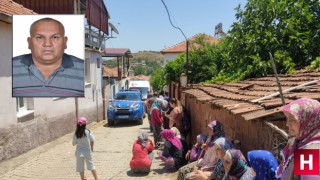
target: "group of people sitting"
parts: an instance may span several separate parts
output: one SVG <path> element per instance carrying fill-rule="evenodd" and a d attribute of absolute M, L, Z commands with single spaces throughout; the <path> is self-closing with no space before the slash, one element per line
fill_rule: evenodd
<path fill-rule="evenodd" d="M 191 179 L 221 179 L 225 180 L 232 179 L 242 180 L 263 179 L 294 179 L 298 177 L 293 172 L 293 161 L 294 151 L 298 149 L 320 149 L 320 103 L 312 99 L 303 98 L 292 102 L 282 107 L 282 111 L 287 118 L 287 124 L 290 137 L 286 146 L 282 151 L 282 158 L 278 165 L 277 160 L 270 151 L 262 150 L 253 150 L 248 152 L 247 157 L 226 137 L 222 123 L 218 120 L 212 120 L 208 125 L 210 135 L 199 134 L 196 138 L 196 143 L 189 149 L 184 138 L 185 137 L 180 135 L 177 123 L 174 120 L 171 128 L 163 130 L 162 125 L 161 106 L 162 104 L 161 99 L 155 99 L 150 109 L 152 126 L 155 140 L 155 143 L 161 142 L 164 138 L 164 143 L 159 155 L 168 169 L 178 169 L 178 180 Z M 132 150 L 140 149 L 144 149 L 145 166 L 134 166 L 140 157 L 135 155 L 129 165 L 133 171 L 140 170 L 149 173 L 153 155 L 152 151 L 155 147 L 150 139 L 147 138 L 147 132 L 142 132 L 135 144 Z M 300 175 L 299 179 L 320 179 L 320 175 Z M 154 111 L 156 108 L 159 112 Z"/>

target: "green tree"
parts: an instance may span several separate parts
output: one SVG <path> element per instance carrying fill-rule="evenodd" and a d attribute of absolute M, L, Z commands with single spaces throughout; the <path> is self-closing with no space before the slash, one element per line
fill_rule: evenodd
<path fill-rule="evenodd" d="M 165 69 L 163 68 L 161 68 L 156 71 L 155 71 L 150 80 L 150 83 L 154 90 L 157 91 L 161 90 L 164 86 L 164 85 L 168 84 L 167 78 L 165 78 Z"/>
<path fill-rule="evenodd" d="M 185 63 L 185 53 L 181 53 L 175 60 L 168 61 L 165 67 L 164 66 L 165 75 L 167 76 L 165 76 L 168 82 L 171 81 L 179 82 L 179 78 L 181 73 L 185 73 L 186 72 Z"/>
<path fill-rule="evenodd" d="M 299 69 L 308 66 L 311 68 L 319 68 L 320 48 L 320 9 L 320 1 L 314 0 L 304 1 L 306 0 L 248 0 L 243 10 L 240 5 L 236 9 L 236 14 L 237 22 L 233 23 L 231 29 L 225 37 L 221 38 L 219 44 L 215 45 L 211 45 L 206 43 L 203 38 L 198 38 L 195 43 L 200 45 L 190 51 L 189 56 L 189 64 L 191 72 L 189 78 L 189 83 L 210 82 L 218 82 L 237 81 L 245 78 L 265 76 L 268 74 L 273 74 L 270 61 L 269 52 L 272 54 L 276 63 L 278 73 L 294 73 L 295 69 Z M 185 72 L 185 54 L 181 54 L 175 60 L 168 63 L 165 67 L 165 72 L 168 81 L 178 81 L 180 73 Z M 191 47 L 193 46 L 193 42 L 191 42 Z"/>

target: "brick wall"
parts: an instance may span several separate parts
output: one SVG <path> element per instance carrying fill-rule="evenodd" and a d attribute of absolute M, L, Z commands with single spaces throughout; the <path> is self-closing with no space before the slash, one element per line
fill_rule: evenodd
<path fill-rule="evenodd" d="M 196 135 L 203 133 L 208 134 L 209 132 L 207 125 L 210 120 L 214 119 L 218 120 L 223 123 L 226 135 L 230 140 L 238 139 L 242 143 L 240 148 L 245 155 L 246 155 L 248 151 L 258 149 L 263 149 L 268 150 L 274 152 L 274 140 L 276 132 L 271 128 L 264 123 L 264 119 L 259 119 L 247 121 L 239 115 L 235 115 L 230 112 L 226 109 L 216 106 L 209 101 L 201 101 L 192 95 L 187 93 L 181 92 L 181 101 L 184 106 L 189 110 L 191 118 L 192 134 L 192 143 L 195 143 L 196 139 Z M 274 123 L 279 127 L 285 128 L 285 121 L 278 121 Z"/>

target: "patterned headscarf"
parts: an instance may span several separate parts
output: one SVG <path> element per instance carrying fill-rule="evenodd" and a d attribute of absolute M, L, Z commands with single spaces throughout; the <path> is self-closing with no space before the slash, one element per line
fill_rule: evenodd
<path fill-rule="evenodd" d="M 169 129 L 164 129 L 160 134 L 164 139 L 170 142 L 176 147 L 180 150 L 182 150 L 182 144 L 179 138 L 175 136 L 173 131 Z"/>
<path fill-rule="evenodd" d="M 196 139 L 197 137 L 197 143 L 205 143 L 208 137 L 207 136 L 203 134 L 198 134 L 200 135 L 197 135 Z"/>
<path fill-rule="evenodd" d="M 138 139 L 142 146 L 145 147 L 146 147 L 148 140 L 148 133 L 144 131 L 140 132 L 138 135 Z"/>
<path fill-rule="evenodd" d="M 153 103 L 150 109 L 150 113 L 152 116 L 152 111 L 155 109 L 159 110 L 161 113 L 161 108 L 162 100 L 160 98 L 156 98 Z"/>
<path fill-rule="evenodd" d="M 277 180 L 276 176 L 276 170 L 278 166 L 278 165 L 277 161 L 273 155 L 273 154 L 268 151 L 264 150 L 254 150 L 248 152 L 248 159 L 249 163 L 254 170 L 256 174 L 256 178 L 254 179 L 263 180 Z"/>
<path fill-rule="evenodd" d="M 218 145 L 219 147 L 225 151 L 229 149 L 233 148 L 233 146 L 232 142 L 228 139 L 224 137 L 221 137 L 217 139 L 214 141 L 214 144 Z"/>
<path fill-rule="evenodd" d="M 170 128 L 174 133 L 175 136 L 180 138 L 181 137 L 181 133 L 180 132 L 176 127 L 171 127 L 173 128 Z"/>
<path fill-rule="evenodd" d="M 290 103 L 282 107 L 282 110 L 287 117 L 290 114 L 294 116 L 296 121 L 300 124 L 299 131 L 299 135 L 296 137 L 290 137 L 287 144 L 284 148 L 282 152 L 283 159 L 279 166 L 277 170 L 277 177 L 281 177 L 282 174 L 289 165 L 293 158 L 294 151 L 313 141 L 320 140 L 320 137 L 313 137 L 320 132 L 320 103 L 316 100 L 305 98 L 301 98 Z"/>
<path fill-rule="evenodd" d="M 233 143 L 232 145 L 231 141 L 224 137 L 221 137 L 217 139 L 214 142 L 214 144 L 219 146 L 219 147 L 225 151 L 227 151 L 229 149 L 233 148 Z M 218 177 L 221 171 L 225 172 L 224 171 L 223 161 L 220 158 L 217 162 L 213 171 L 213 175 L 214 177 Z"/>
<path fill-rule="evenodd" d="M 236 177 L 238 179 L 240 179 L 245 172 L 246 172 L 248 167 L 246 162 L 245 158 L 240 150 L 234 149 L 230 149 L 226 151 L 228 151 L 230 152 L 232 161 L 232 164 L 228 173 L 228 175 Z"/>
<path fill-rule="evenodd" d="M 208 125 L 208 127 L 212 130 L 214 134 L 211 138 L 211 146 L 212 144 L 217 138 L 221 137 L 225 137 L 225 133 L 224 131 L 223 124 L 217 120 L 215 120 L 211 121 Z M 210 144 L 209 145 L 210 147 Z"/>

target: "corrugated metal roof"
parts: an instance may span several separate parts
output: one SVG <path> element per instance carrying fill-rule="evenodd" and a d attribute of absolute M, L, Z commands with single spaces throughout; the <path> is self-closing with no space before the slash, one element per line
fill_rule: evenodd
<path fill-rule="evenodd" d="M 79 1 L 71 0 L 13 0 L 16 2 L 23 5 L 28 8 L 31 9 L 40 14 L 74 14 L 75 12 L 75 7 L 80 5 L 76 3 Z M 88 23 L 89 24 L 104 32 L 108 35 L 109 34 L 108 27 L 108 20 L 110 17 L 108 13 L 107 9 L 103 1 L 104 0 L 81 0 L 81 3 L 84 4 L 85 11 Z"/>
<path fill-rule="evenodd" d="M 104 52 L 105 52 L 104 58 L 105 57 L 118 57 L 125 56 L 132 57 L 132 55 L 130 49 L 126 48 L 106 48 Z"/>
<path fill-rule="evenodd" d="M 13 0 L 16 2 L 23 5 L 28 8 L 31 9 L 39 14 L 73 14 L 74 12 L 74 0 Z"/>
<path fill-rule="evenodd" d="M 200 34 L 197 34 L 188 39 L 189 43 L 189 47 L 191 50 L 193 46 L 195 48 L 199 47 L 199 44 L 193 43 L 196 39 L 197 38 L 201 36 L 204 36 L 204 40 L 209 43 L 213 43 L 214 44 L 219 42 L 219 39 L 213 37 L 208 35 L 199 33 Z M 183 41 L 170 47 L 164 49 L 160 51 L 162 54 L 171 53 L 181 53 L 186 51 L 186 41 Z"/>
<path fill-rule="evenodd" d="M 234 83 L 216 84 L 196 85 L 192 85 L 191 89 L 184 91 L 186 93 L 190 94 L 199 101 L 209 101 L 212 103 L 212 107 L 225 108 L 229 110 L 233 114 L 241 114 L 242 117 L 247 120 L 251 120 L 276 114 L 281 112 L 280 108 L 282 105 L 281 99 L 279 95 L 271 98 L 258 101 L 254 103 L 252 101 L 273 93 L 278 92 L 278 88 L 274 76 L 269 76 L 267 77 L 250 79 Z M 309 82 L 316 80 L 320 80 L 320 72 L 306 71 L 300 71 L 299 73 L 292 75 L 281 75 L 280 80 L 283 92 L 284 90 Z M 320 101 L 320 81 L 302 88 L 296 89 L 292 91 L 284 93 L 286 104 L 300 98 L 312 98 Z"/>
<path fill-rule="evenodd" d="M 109 34 L 108 27 L 108 20 L 110 17 L 108 13 L 107 9 L 103 1 L 104 0 L 86 0 L 86 16 L 88 20 L 88 23 L 92 25 L 106 33 L 107 35 Z"/>
<path fill-rule="evenodd" d="M 20 4 L 17 3 L 12 1 L 13 0 L 0 0 L 0 13 L 2 13 L 6 15 L 11 16 L 15 14 L 38 14 L 33 11 L 29 9 L 26 8 Z"/>

